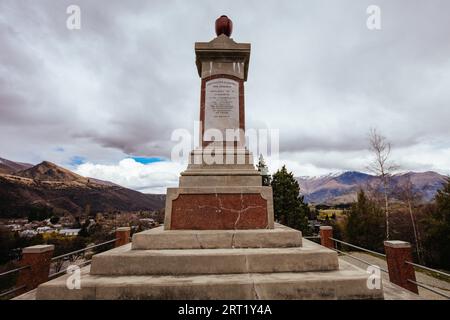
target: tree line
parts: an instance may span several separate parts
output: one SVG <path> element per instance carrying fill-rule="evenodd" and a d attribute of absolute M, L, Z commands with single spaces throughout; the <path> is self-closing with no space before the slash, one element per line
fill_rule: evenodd
<path fill-rule="evenodd" d="M 415 261 L 428 266 L 450 270 L 450 178 L 447 179 L 431 203 L 423 202 L 420 192 L 416 190 L 410 180 L 395 189 L 391 190 L 390 178 L 399 167 L 390 160 L 391 144 L 373 128 L 368 136 L 373 159 L 367 169 L 378 177 L 378 183 L 364 186 L 360 186 L 356 201 L 348 207 L 343 207 L 343 215 L 338 219 L 327 219 L 326 223 L 332 225 L 335 231 L 334 236 L 350 243 L 375 251 L 384 252 L 384 241 L 389 239 L 406 241 L 411 243 Z M 262 155 L 257 166 L 263 177 L 263 185 L 272 186 L 273 192 L 274 215 L 277 222 L 302 231 L 305 236 L 314 232 L 308 226 L 308 219 L 311 215 L 311 211 L 300 192 L 300 187 L 293 174 L 284 166 L 271 176 L 268 171 Z"/>

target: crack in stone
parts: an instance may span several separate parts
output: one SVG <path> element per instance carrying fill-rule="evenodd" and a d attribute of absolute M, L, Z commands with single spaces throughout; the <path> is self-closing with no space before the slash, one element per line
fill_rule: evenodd
<path fill-rule="evenodd" d="M 249 276 L 252 282 L 252 289 L 255 301 L 256 300 L 261 300 L 261 298 L 257 290 L 256 285 L 255 279 L 253 278 L 252 274 L 249 273 Z"/>
<path fill-rule="evenodd" d="M 202 207 L 200 204 L 199 208 L 201 209 L 206 208 L 210 208 L 216 210 L 220 210 L 229 211 L 235 213 L 243 213 L 249 210 L 257 208 L 265 208 L 262 206 L 249 206 L 244 209 L 235 209 L 218 206 L 203 205 Z"/>
<path fill-rule="evenodd" d="M 235 248 L 235 244 L 234 244 L 236 232 L 234 231 L 231 238 L 231 248 L 235 249 L 233 248 Z"/>
<path fill-rule="evenodd" d="M 204 249 L 204 248 L 201 243 L 201 242 L 198 237 L 198 234 L 195 234 L 195 237 L 197 242 L 200 247 L 200 249 Z"/>
<path fill-rule="evenodd" d="M 241 215 L 241 213 L 242 213 L 244 209 L 243 208 L 243 196 L 241 192 L 241 208 L 242 209 L 238 210 L 238 216 L 235 222 L 234 227 L 235 231 L 237 229 L 237 225 L 240 219 Z"/>

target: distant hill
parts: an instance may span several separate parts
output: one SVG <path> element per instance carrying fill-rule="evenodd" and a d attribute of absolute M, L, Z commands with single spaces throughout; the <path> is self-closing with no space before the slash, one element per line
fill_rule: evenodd
<path fill-rule="evenodd" d="M 53 163 L 46 161 L 34 166 L 25 164 L 15 163 L 9 160 L 2 159 L 2 163 L 6 160 L 9 168 L 22 168 L 22 170 L 5 173 L 0 173 L 0 217 L 26 216 L 28 212 L 34 208 L 51 208 L 55 211 L 79 214 L 89 205 L 91 213 L 117 210 L 126 211 L 149 210 L 157 210 L 163 208 L 165 203 L 165 195 L 145 194 L 119 186 L 113 183 L 92 178 L 83 177 Z"/>
<path fill-rule="evenodd" d="M 27 169 L 33 166 L 32 164 L 17 162 L 11 161 L 6 159 L 0 158 L 0 173 L 7 174 L 11 174 L 17 171 Z"/>
<path fill-rule="evenodd" d="M 339 204 L 352 202 L 356 200 L 357 191 L 362 187 L 363 188 L 368 186 L 373 187 L 377 185 L 379 181 L 376 177 L 368 174 L 355 171 L 349 171 L 338 174 L 334 174 L 318 177 L 297 177 L 302 193 L 305 197 L 306 202 L 318 204 Z M 394 190 L 400 186 L 404 185 L 410 178 L 413 188 L 423 194 L 423 200 L 428 201 L 432 200 L 437 190 L 441 187 L 446 177 L 435 172 L 429 171 L 427 172 L 411 172 L 394 175 L 391 180 L 391 190 Z"/>
<path fill-rule="evenodd" d="M 78 182 L 83 184 L 88 183 L 89 178 L 86 178 L 74 173 L 71 171 L 64 168 L 58 166 L 48 161 L 44 161 L 36 165 L 31 167 L 14 173 L 15 176 L 19 176 L 25 178 L 33 179 L 36 181 L 42 181 L 65 182 Z"/>

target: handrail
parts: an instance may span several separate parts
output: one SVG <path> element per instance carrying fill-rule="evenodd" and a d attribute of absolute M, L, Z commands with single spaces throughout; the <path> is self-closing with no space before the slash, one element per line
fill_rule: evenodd
<path fill-rule="evenodd" d="M 386 255 L 381 253 L 364 248 L 348 243 L 331 237 L 328 239 L 330 239 L 336 242 L 341 243 L 348 246 L 356 248 L 360 250 L 362 250 L 385 258 L 386 256 Z"/>
<path fill-rule="evenodd" d="M 429 286 L 424 283 L 411 280 L 412 279 L 407 279 L 407 281 L 414 284 L 444 297 L 450 300 L 450 295 L 446 295 L 446 294 L 436 290 Z M 364 251 L 386 258 L 386 255 L 364 248 L 355 245 L 330 237 L 329 239 L 342 244 Z M 418 264 L 409 261 L 405 261 L 405 263 L 409 264 L 418 268 L 434 272 L 447 277 L 450 277 L 450 274 L 442 271 L 431 268 Z M 343 251 L 339 250 L 335 248 L 329 248 L 331 249 L 355 259 L 368 265 L 374 265 L 364 260 L 351 255 Z M 378 267 L 382 271 L 388 273 L 388 270 Z"/>
<path fill-rule="evenodd" d="M 409 261 L 405 261 L 405 263 L 412 265 L 416 267 L 420 268 L 437 273 L 438 273 L 444 276 L 449 277 L 450 277 L 450 274 L 444 272 L 431 268 L 418 264 Z"/>
<path fill-rule="evenodd" d="M 8 296 L 8 295 L 13 293 L 17 291 L 26 287 L 26 285 L 22 285 L 22 286 L 14 288 L 8 291 L 1 293 L 0 292 L 0 297 Z"/>
<path fill-rule="evenodd" d="M 14 269 L 1 273 L 0 272 L 0 277 L 6 275 L 17 272 L 21 270 L 26 269 L 32 267 L 29 265 L 25 265 L 27 266 L 24 266 Z"/>
<path fill-rule="evenodd" d="M 52 258 L 51 261 L 54 261 L 65 257 L 68 256 L 81 252 L 104 245 L 110 243 L 114 242 L 118 239 L 113 239 L 102 243 L 86 247 L 82 249 L 77 250 L 61 255 L 57 256 Z"/>
<path fill-rule="evenodd" d="M 447 298 L 448 299 L 450 299 L 450 295 L 446 295 L 446 294 L 436 290 L 429 286 L 421 282 L 417 282 L 410 279 L 407 279 L 407 281 L 423 288 L 433 292 L 437 294 Z"/>
<path fill-rule="evenodd" d="M 329 239 L 343 244 L 352 247 L 368 252 L 381 256 L 385 258 L 387 256 L 384 254 L 380 253 L 364 248 L 343 241 L 330 237 Z M 405 261 L 405 263 L 412 265 L 418 268 L 424 269 L 429 271 L 434 272 L 447 277 L 450 277 L 450 274 L 439 270 L 427 267 L 423 265 L 417 264 L 409 261 Z"/>
<path fill-rule="evenodd" d="M 389 271 L 379 266 L 377 266 L 372 263 L 371 263 L 359 258 L 345 252 L 335 248 L 329 248 L 332 250 L 336 251 L 352 258 L 366 264 L 371 266 L 375 266 L 381 270 L 382 271 L 386 273 Z"/>
<path fill-rule="evenodd" d="M 49 278 L 55 277 L 57 275 L 64 273 L 69 269 L 67 267 L 66 269 L 59 271 L 50 275 L 49 274 Z M 79 266 L 90 263 L 93 260 L 91 259 L 89 260 L 87 260 L 75 265 L 75 266 Z"/>

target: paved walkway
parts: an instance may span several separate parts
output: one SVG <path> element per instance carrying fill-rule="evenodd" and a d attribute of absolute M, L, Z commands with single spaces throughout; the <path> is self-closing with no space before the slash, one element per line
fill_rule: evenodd
<path fill-rule="evenodd" d="M 438 279 L 429 275 L 425 273 L 416 271 L 416 278 L 417 282 L 421 282 L 429 286 L 434 287 L 437 291 L 441 291 L 445 294 L 450 295 L 450 282 Z M 360 252 L 347 252 L 350 254 L 358 258 L 385 269 L 387 269 L 387 265 L 385 260 L 381 258 L 376 257 L 372 255 Z M 424 299 L 431 300 L 447 300 L 446 298 L 441 296 L 426 289 L 419 287 L 419 296 Z M 366 269 L 367 265 L 357 260 L 345 255 L 340 255 L 340 259 L 348 262 L 361 268 Z M 382 275 L 382 280 L 386 289 L 393 286 L 400 288 L 394 285 L 389 282 L 389 277 L 387 273 L 381 271 Z M 396 298 L 394 295 L 390 298 Z M 387 296 L 386 299 L 388 299 L 391 297 Z M 389 293 L 389 289 L 385 292 Z"/>

